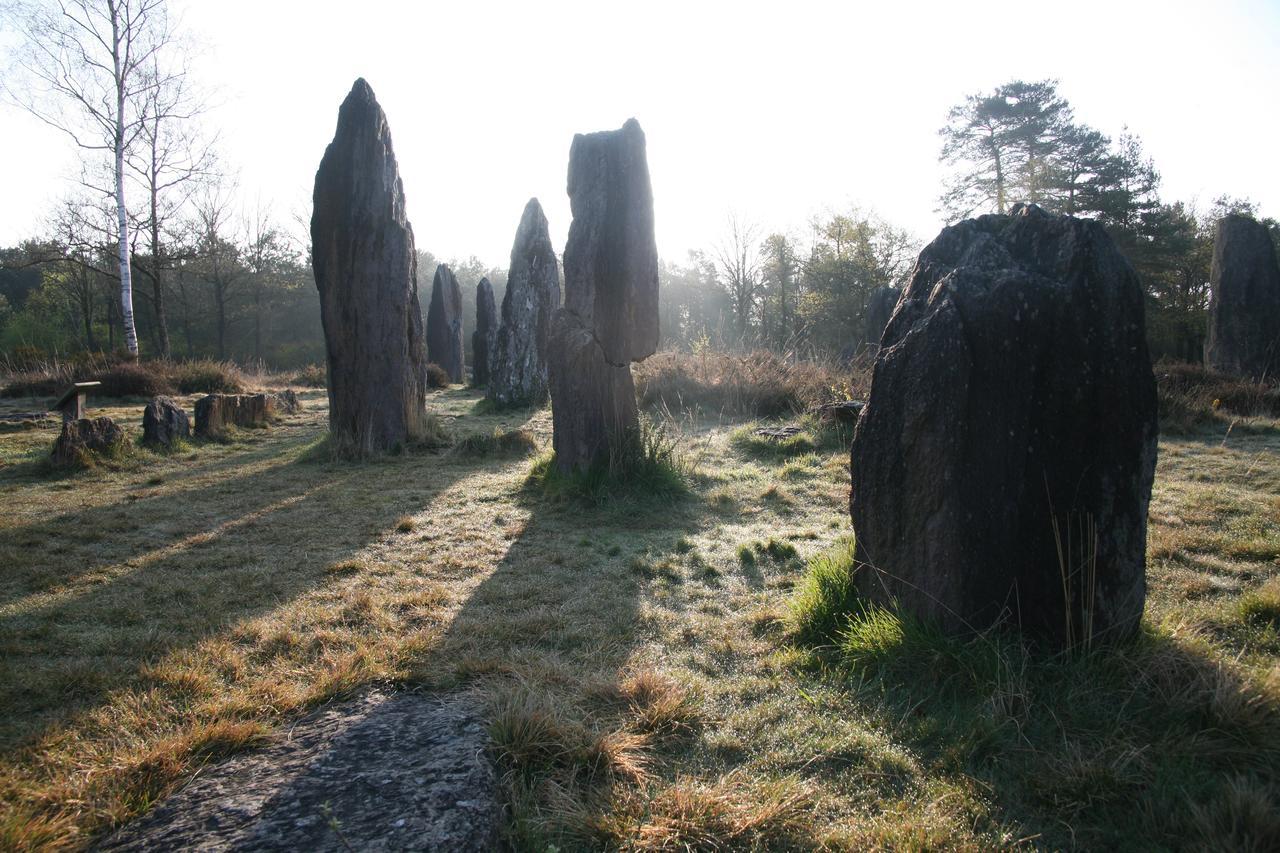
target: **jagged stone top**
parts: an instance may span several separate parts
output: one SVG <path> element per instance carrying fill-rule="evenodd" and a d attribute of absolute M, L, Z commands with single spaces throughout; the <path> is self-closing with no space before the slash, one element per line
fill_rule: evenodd
<path fill-rule="evenodd" d="M 511 256 L 510 268 L 514 269 L 527 251 L 529 246 L 545 242 L 549 244 L 549 226 L 548 221 L 538 199 L 534 196 L 526 204 L 519 223 L 513 244 Z"/>
<path fill-rule="evenodd" d="M 399 222 L 406 222 L 404 193 L 387 118 L 370 85 L 359 77 L 340 106 L 333 140 L 327 147 L 316 175 L 312 201 L 316 208 L 347 216 L 367 205 L 380 210 L 389 203 L 389 216 Z M 324 205 L 326 194 L 336 200 L 345 196 L 349 200 L 340 205 Z"/>

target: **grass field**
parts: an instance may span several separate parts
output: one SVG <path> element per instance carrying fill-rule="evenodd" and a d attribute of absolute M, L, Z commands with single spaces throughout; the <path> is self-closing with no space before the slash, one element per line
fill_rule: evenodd
<path fill-rule="evenodd" d="M 849 548 L 847 438 L 805 419 L 803 435 L 777 447 L 752 437 L 747 420 L 689 415 L 671 424 L 688 493 L 631 493 L 593 501 L 550 491 L 529 480 L 550 440 L 548 411 L 487 414 L 476 391 L 434 391 L 429 402 L 458 442 L 454 448 L 350 464 L 326 459 L 324 391 L 302 393 L 305 410 L 272 426 L 164 455 L 142 450 L 77 475 L 52 471 L 44 462 L 54 429 L 0 433 L 0 849 L 77 847 L 145 810 L 204 763 L 259 742 L 305 710 L 376 684 L 474 692 L 487 710 L 508 804 L 506 841 L 519 849 L 868 849 L 1280 847 L 1280 424 L 1262 421 L 1163 439 L 1150 523 L 1148 616 L 1137 643 L 1084 656 L 1045 659 L 998 635 L 950 642 L 890 612 L 869 611 L 813 645 L 798 633 L 808 566 L 841 561 Z M 141 403 L 95 409 L 140 432 Z"/>

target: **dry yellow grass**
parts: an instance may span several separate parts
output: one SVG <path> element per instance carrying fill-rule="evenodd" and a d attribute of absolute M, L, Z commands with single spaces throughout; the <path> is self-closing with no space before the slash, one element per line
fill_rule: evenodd
<path fill-rule="evenodd" d="M 893 707 L 789 644 L 784 617 L 804 563 L 847 535 L 847 456 L 822 442 L 793 458 L 756 458 L 730 441 L 741 421 L 688 420 L 683 451 L 695 462 L 689 498 L 646 502 L 642 496 L 598 505 L 547 499 L 524 485 L 533 461 L 523 455 L 420 451 L 365 463 L 313 461 L 325 422 L 323 390 L 302 394 L 306 410 L 270 428 L 167 456 L 140 450 L 118 464 L 73 476 L 50 475 L 34 458 L 53 440 L 49 429 L 0 436 L 0 849 L 83 847 L 97 834 L 144 811 L 203 763 L 252 745 L 306 709 L 381 682 L 474 692 L 486 703 L 509 806 L 506 842 L 521 849 L 618 847 L 624 849 L 834 848 L 960 849 L 1089 843 L 1100 806 L 1061 805 L 1059 822 L 1018 804 L 998 780 L 972 772 L 960 757 L 975 744 L 928 741 L 925 718 L 889 714 Z M 1267 615 L 1280 540 L 1280 438 L 1266 432 L 1165 441 L 1152 511 L 1149 623 L 1167 639 L 1168 659 L 1148 676 L 1172 701 L 1213 692 L 1218 724 L 1245 733 L 1270 730 L 1279 644 Z M 1073 746 L 1037 759 L 1060 777 L 1044 797 L 1067 798 L 1069 780 L 1117 779 L 1099 791 L 1124 793 L 1147 759 L 1106 740 L 1094 753 Z M 458 437 L 524 430 L 543 448 L 550 442 L 548 412 L 484 414 L 476 391 L 433 393 L 430 404 Z M 1197 833 L 1231 832 L 1268 802 L 1267 779 L 1241 772 L 1230 788 L 1185 814 Z M 992 696 L 992 720 L 1017 719 L 1016 695 Z M 137 433 L 140 406 L 106 409 Z M 1137 815 L 1135 833 L 1165 816 Z M 1192 654 L 1213 664 L 1187 668 Z"/>

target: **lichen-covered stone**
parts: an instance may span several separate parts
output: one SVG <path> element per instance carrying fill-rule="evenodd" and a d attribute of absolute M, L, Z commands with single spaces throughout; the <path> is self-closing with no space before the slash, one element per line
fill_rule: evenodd
<path fill-rule="evenodd" d="M 405 215 L 405 198 L 386 118 L 366 81 L 359 79 L 341 106 L 336 131 L 316 174 L 311 225 L 314 269 L 327 348 L 330 431 L 338 448 L 363 453 L 388 450 L 419 434 L 425 424 L 426 362 L 416 279 L 416 260 L 412 228 Z"/>
<path fill-rule="evenodd" d="M 460 286 L 455 276 L 447 265 L 441 264 L 436 268 L 427 318 L 427 348 L 428 360 L 444 369 L 452 383 L 464 382 L 465 372 L 462 314 L 462 296 Z"/>
<path fill-rule="evenodd" d="M 554 248 L 549 236 L 548 223 L 538 200 L 534 197 L 525 206 L 512 248 L 506 289 L 502 305 L 502 317 L 494 348 L 487 397 L 502 406 L 537 405 L 545 401 L 548 391 L 547 353 L 552 314 L 560 306 L 561 298 L 559 269 Z"/>
<path fill-rule="evenodd" d="M 1145 340 L 1143 294 L 1136 275 L 1099 224 L 1017 205 L 1011 214 L 985 216 L 946 228 L 923 252 L 885 333 L 867 403 L 856 426 L 851 453 L 851 513 L 856 539 L 856 587 L 868 600 L 899 605 L 952 631 L 982 630 L 999 621 L 1062 644 L 1123 638 L 1137 629 L 1144 607 L 1147 512 L 1156 461 L 1156 389 Z"/>
<path fill-rule="evenodd" d="M 197 401 L 195 407 L 195 436 L 203 438 L 218 438 L 224 436 L 228 428 L 259 428 L 267 426 L 276 416 L 276 400 L 273 394 L 217 394 L 209 395 Z"/>
<path fill-rule="evenodd" d="M 477 285 L 476 298 L 476 323 L 472 338 L 473 360 L 473 385 L 480 387 L 486 386 L 490 382 L 491 368 L 498 328 L 497 310 L 491 282 L 484 276 Z"/>
<path fill-rule="evenodd" d="M 1210 321 L 1204 357 L 1208 366 L 1222 372 L 1258 380 L 1273 379 L 1280 374 L 1280 270 L 1273 240 L 1266 226 L 1245 215 L 1230 215 L 1217 222 L 1211 271 Z"/>
<path fill-rule="evenodd" d="M 51 456 L 56 465 L 77 465 L 91 463 L 95 457 L 116 455 L 122 448 L 124 441 L 124 431 L 109 417 L 101 416 L 90 419 L 86 418 L 63 421 L 61 432 L 54 445 Z"/>

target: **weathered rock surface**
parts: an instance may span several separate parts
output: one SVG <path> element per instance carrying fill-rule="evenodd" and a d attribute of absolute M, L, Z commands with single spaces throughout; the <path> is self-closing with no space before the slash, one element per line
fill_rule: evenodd
<path fill-rule="evenodd" d="M 1280 376 L 1280 269 L 1273 241 L 1266 227 L 1248 216 L 1231 214 L 1217 222 L 1212 263 L 1209 330 L 1205 350 L 1205 362 L 1213 369 L 1258 380 Z"/>
<path fill-rule="evenodd" d="M 475 709 L 460 699 L 441 700 L 413 694 L 389 695 L 375 692 L 353 702 L 331 706 L 290 728 L 266 748 L 243 754 L 208 769 L 150 813 L 107 839 L 99 850 L 295 851 L 489 850 L 494 848 L 499 817 L 496 775 L 486 756 L 487 736 Z"/>
<path fill-rule="evenodd" d="M 565 306 L 554 313 L 548 351 L 550 389 L 553 405 L 553 441 L 558 468 L 566 472 L 590 467 L 621 442 L 634 440 L 639 425 L 629 364 L 651 355 L 658 346 L 658 281 L 652 195 L 645 151 L 645 137 L 637 121 L 630 119 L 620 130 L 575 136 L 570 153 L 568 187 L 573 218 L 565 251 Z"/>
<path fill-rule="evenodd" d="M 272 394 L 276 408 L 280 412 L 288 414 L 296 414 L 302 410 L 302 404 L 295 391 L 291 389 L 286 389 Z"/>
<path fill-rule="evenodd" d="M 502 319 L 494 348 L 487 397 L 504 406 L 544 403 L 548 392 L 547 350 L 553 312 L 560 306 L 561 297 L 559 268 L 554 248 L 549 236 L 548 223 L 538 200 L 534 198 L 526 204 L 512 248 L 506 290 L 502 305 Z"/>
<path fill-rule="evenodd" d="M 1156 390 L 1144 335 L 1143 296 L 1136 276 L 1099 224 L 1017 205 L 1009 216 L 985 216 L 947 228 L 923 251 L 884 337 L 867 404 L 858 422 L 851 451 L 851 512 L 856 538 L 856 586 L 874 601 L 899 600 L 906 609 L 954 631 L 981 630 L 1002 619 L 1028 633 L 1062 644 L 1124 637 L 1137 628 L 1144 606 L 1147 513 L 1156 457 Z"/>
<path fill-rule="evenodd" d="M 110 455 L 118 451 L 124 440 L 123 430 L 109 417 L 101 416 L 90 419 L 67 420 L 63 422 L 61 432 L 54 445 L 51 457 L 56 465 L 71 465 L 83 462 L 87 455 Z"/>
<path fill-rule="evenodd" d="M 429 361 L 438 365 L 446 371 L 452 383 L 462 383 L 465 377 L 464 350 L 462 323 L 462 296 L 460 287 L 455 276 L 447 265 L 441 264 L 436 268 L 427 318 L 427 352 Z"/>
<path fill-rule="evenodd" d="M 890 287 L 880 287 L 873 291 L 868 302 L 863 350 L 873 357 L 879 352 L 881 338 L 901 294 L 901 289 Z"/>
<path fill-rule="evenodd" d="M 338 446 L 359 452 L 373 452 L 393 448 L 419 433 L 425 420 L 426 364 L 416 278 L 416 260 L 412 228 L 405 215 L 405 198 L 386 117 L 365 80 L 358 79 L 340 109 L 335 137 L 326 150 L 315 178 L 311 232 L 315 278 L 319 292 L 328 358 L 329 427 Z"/>
<path fill-rule="evenodd" d="M 184 409 L 168 396 L 156 396 L 149 401 L 143 411 L 143 443 L 157 446 L 171 447 L 175 441 L 189 438 L 191 434 L 190 419 Z"/>
<path fill-rule="evenodd" d="M 473 385 L 484 386 L 490 381 L 492 360 L 496 341 L 498 326 L 498 315 L 491 282 L 486 277 L 481 279 L 477 286 L 476 297 L 476 324 L 472 337 L 473 359 Z"/>
<path fill-rule="evenodd" d="M 262 394 L 243 395 L 213 394 L 198 400 L 195 406 L 195 436 L 200 437 L 215 438 L 223 435 L 229 427 L 258 428 L 267 426 L 276 415 L 276 400 L 274 395 Z"/>

